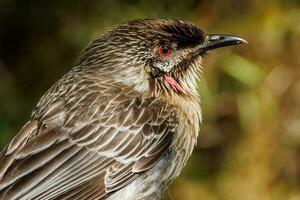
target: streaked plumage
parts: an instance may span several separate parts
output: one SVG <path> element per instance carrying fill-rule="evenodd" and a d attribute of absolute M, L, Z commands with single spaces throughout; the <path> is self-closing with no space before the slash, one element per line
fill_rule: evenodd
<path fill-rule="evenodd" d="M 73 200 L 112 199 L 132 200 L 145 199 L 160 199 L 165 187 L 178 175 L 191 154 L 197 138 L 201 116 L 196 86 L 197 78 L 200 71 L 201 56 L 204 52 L 196 55 L 195 50 L 200 45 L 204 44 L 205 38 L 203 31 L 190 23 L 179 21 L 150 19 L 152 20 L 136 20 L 119 26 L 102 35 L 87 48 L 79 62 L 74 68 L 54 85 L 50 89 L 41 99 L 34 110 L 31 119 L 2 151 L 0 157 L 0 199 L 19 200 L 39 199 L 43 200 L 50 199 L 58 200 L 67 199 Z M 159 58 L 155 53 L 164 40 L 176 50 L 168 60 Z M 164 73 L 173 78 L 180 86 L 183 91 L 178 91 L 163 80 Z"/>

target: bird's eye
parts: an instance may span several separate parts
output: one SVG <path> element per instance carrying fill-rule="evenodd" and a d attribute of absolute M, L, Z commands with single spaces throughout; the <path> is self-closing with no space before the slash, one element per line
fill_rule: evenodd
<path fill-rule="evenodd" d="M 171 48 L 167 46 L 161 46 L 159 49 L 159 55 L 163 57 L 168 57 L 169 56 L 171 52 Z"/>

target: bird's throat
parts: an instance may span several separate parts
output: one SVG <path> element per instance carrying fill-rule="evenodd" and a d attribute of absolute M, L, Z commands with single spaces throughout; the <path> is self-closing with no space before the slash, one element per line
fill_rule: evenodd
<path fill-rule="evenodd" d="M 181 86 L 179 84 L 175 79 L 168 75 L 164 75 L 163 78 L 164 81 L 169 84 L 172 88 L 178 92 L 183 92 L 183 90 Z"/>

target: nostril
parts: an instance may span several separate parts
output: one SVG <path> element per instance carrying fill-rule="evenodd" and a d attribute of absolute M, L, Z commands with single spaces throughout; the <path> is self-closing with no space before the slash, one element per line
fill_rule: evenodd
<path fill-rule="evenodd" d="M 223 36 L 215 35 L 213 36 L 211 36 L 208 41 L 210 41 L 210 42 L 223 40 L 225 38 Z"/>

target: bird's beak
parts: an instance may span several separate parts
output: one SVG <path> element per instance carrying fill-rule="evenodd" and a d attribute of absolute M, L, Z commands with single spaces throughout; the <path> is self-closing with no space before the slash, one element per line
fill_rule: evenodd
<path fill-rule="evenodd" d="M 246 44 L 247 42 L 247 41 L 239 37 L 231 35 L 219 34 L 208 34 L 205 36 L 205 40 L 204 42 L 201 46 L 199 50 L 201 52 L 205 52 L 214 49 L 222 47 L 234 45 L 241 44 Z"/>

